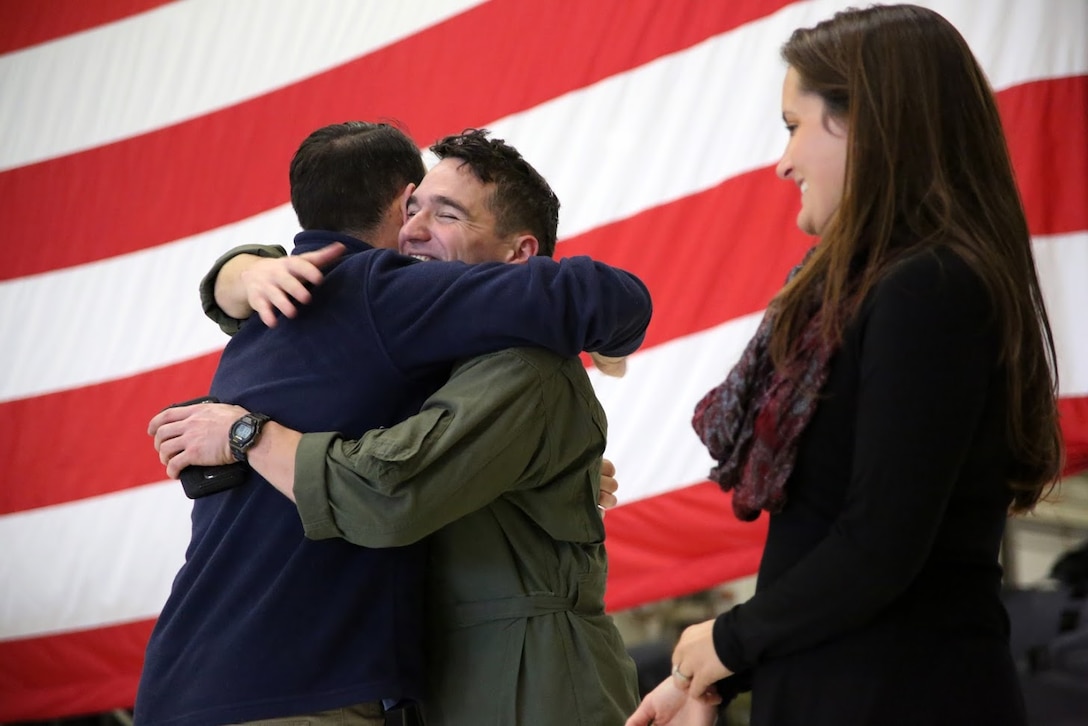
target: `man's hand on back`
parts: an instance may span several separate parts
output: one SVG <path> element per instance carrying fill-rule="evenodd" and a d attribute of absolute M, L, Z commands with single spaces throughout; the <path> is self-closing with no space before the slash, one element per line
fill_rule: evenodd
<path fill-rule="evenodd" d="M 600 474 L 600 482 L 598 503 L 598 507 L 603 517 L 606 510 L 618 505 L 618 500 L 615 494 L 618 490 L 619 485 L 615 476 L 616 470 L 614 465 L 609 459 L 602 459 L 602 464 Z"/>
<path fill-rule="evenodd" d="M 247 267 L 239 276 L 249 308 L 258 314 L 263 323 L 269 327 L 276 327 L 275 310 L 280 311 L 285 317 L 292 318 L 297 314 L 296 304 L 308 304 L 313 299 L 307 285 L 318 285 L 325 279 L 321 269 L 340 257 L 346 248 L 343 244 L 335 243 L 316 251 L 279 258 L 261 258 Z"/>
<path fill-rule="evenodd" d="M 342 255 L 346 248 L 342 243 L 334 243 L 316 251 L 283 257 L 269 258 L 248 254 L 238 255 L 225 263 L 216 278 L 214 293 L 216 304 L 229 316 L 236 319 L 246 319 L 255 311 L 266 326 L 275 327 L 277 310 L 290 319 L 297 315 L 297 304 L 309 304 L 313 297 L 307 285 L 318 285 L 325 279 L 322 269 Z"/>

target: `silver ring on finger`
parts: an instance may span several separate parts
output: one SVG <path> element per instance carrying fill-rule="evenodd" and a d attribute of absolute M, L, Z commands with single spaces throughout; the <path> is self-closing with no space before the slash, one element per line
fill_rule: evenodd
<path fill-rule="evenodd" d="M 679 666 L 674 666 L 672 673 L 673 676 L 681 680 L 686 683 L 690 683 L 692 676 L 684 674 L 680 671 Z"/>

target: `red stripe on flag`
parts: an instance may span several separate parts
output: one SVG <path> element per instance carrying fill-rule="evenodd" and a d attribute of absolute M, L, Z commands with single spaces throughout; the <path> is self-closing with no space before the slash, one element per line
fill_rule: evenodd
<path fill-rule="evenodd" d="M 1066 447 L 1066 464 L 1063 472 L 1066 476 L 1082 472 L 1088 471 L 1088 395 L 1078 397 L 1064 397 L 1059 399 L 1058 406 L 1063 435 Z"/>
<path fill-rule="evenodd" d="M 1010 151 L 1032 234 L 1058 234 L 1088 229 L 1088 133 L 1085 128 L 1088 117 L 1088 74 L 1027 84 L 998 93 L 998 103 L 1008 138 Z"/>
<path fill-rule="evenodd" d="M 762 169 L 732 178 L 710 190 L 666 204 L 560 243 L 559 256 L 588 255 L 637 274 L 645 282 L 657 304 L 644 347 L 657 345 L 763 309 L 783 284 L 790 268 L 798 263 L 815 239 L 800 232 L 794 223 L 800 204 L 797 186 L 779 181 L 771 169 Z"/>
<path fill-rule="evenodd" d="M 143 664 L 144 652 L 155 621 L 148 620 L 63 634 L 0 642 L 0 723 L 50 719 L 131 707 L 134 703 L 138 680 Z"/>
<path fill-rule="evenodd" d="M 148 421 L 164 406 L 207 393 L 219 357 L 217 353 L 133 377 L 62 392 L 0 404 L 0 460 L 5 461 L 4 474 L 8 486 L 0 487 L 0 515 L 87 498 L 165 479 L 165 469 L 159 462 L 151 440 L 146 434 Z"/>
<path fill-rule="evenodd" d="M 319 126 L 348 119 L 399 119 L 423 146 L 442 135 L 507 116 L 740 25 L 787 4 L 785 0 L 741 4 L 688 2 L 663 4 L 651 0 L 595 2 L 528 3 L 500 0 L 484 5 L 336 69 L 222 111 L 138 137 L 0 173 L 0 205 L 8 239 L 13 240 L 0 280 L 111 257 L 206 231 L 262 212 L 288 201 L 287 166 L 301 139 Z M 534 78 L 533 84 L 503 82 L 496 74 Z M 407 73 L 425 57 L 427 72 Z M 466 53 L 465 42 L 485 38 Z"/>
<path fill-rule="evenodd" d="M 0 5 L 0 53 L 6 53 L 53 40 L 115 21 L 167 4 L 168 0 L 111 0 L 107 2 L 89 2 L 85 0 L 4 0 Z"/>
<path fill-rule="evenodd" d="M 605 520 L 610 567 L 606 598 L 607 610 L 616 611 L 653 601 L 697 592 L 757 572 L 766 536 L 768 519 L 766 515 L 751 523 L 740 522 L 731 511 L 731 498 L 713 483 L 705 482 L 615 508 L 607 513 Z"/>

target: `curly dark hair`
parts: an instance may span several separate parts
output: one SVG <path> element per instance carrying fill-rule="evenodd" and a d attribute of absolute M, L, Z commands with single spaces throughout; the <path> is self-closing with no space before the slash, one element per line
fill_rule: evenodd
<path fill-rule="evenodd" d="M 551 257 L 554 253 L 557 235 L 559 200 L 545 180 L 521 155 L 517 150 L 500 139 L 488 138 L 489 130 L 469 128 L 460 134 L 448 136 L 436 142 L 430 149 L 439 159 L 453 158 L 462 160 L 481 182 L 496 184 L 488 204 L 496 219 L 497 231 L 501 236 L 526 232 L 534 235 L 538 242 L 538 255 Z"/>

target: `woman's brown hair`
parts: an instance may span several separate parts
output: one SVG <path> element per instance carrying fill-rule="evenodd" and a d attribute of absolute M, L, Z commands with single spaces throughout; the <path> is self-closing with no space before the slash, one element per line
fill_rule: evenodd
<path fill-rule="evenodd" d="M 926 247 L 946 245 L 963 258 L 981 278 L 992 300 L 1001 338 L 1000 361 L 1006 373 L 1007 407 L 1006 435 L 1014 459 L 1009 478 L 1014 494 L 1013 511 L 1028 511 L 1061 473 L 1063 449 L 1056 408 L 1057 374 L 1054 345 L 1031 251 L 1030 238 L 994 96 L 984 74 L 960 33 L 938 13 L 908 4 L 844 11 L 813 27 L 795 31 L 782 49 L 783 59 L 799 74 L 802 91 L 822 97 L 829 115 L 847 126 L 847 165 L 843 198 L 807 263 L 771 304 L 776 316 L 770 349 L 777 365 L 783 366 L 816 304 L 820 307 L 824 336 L 837 343 L 867 293 L 897 259 Z"/>

